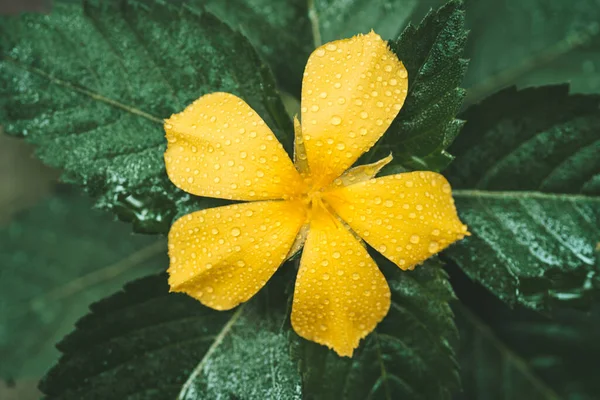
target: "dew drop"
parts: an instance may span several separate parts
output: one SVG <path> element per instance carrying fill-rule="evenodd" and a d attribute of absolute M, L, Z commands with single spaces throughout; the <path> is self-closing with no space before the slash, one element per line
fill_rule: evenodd
<path fill-rule="evenodd" d="M 437 252 L 439 248 L 439 244 L 437 242 L 433 241 L 431 242 L 430 243 L 428 249 L 430 253 L 435 253 Z"/>
<path fill-rule="evenodd" d="M 421 238 L 417 235 L 412 235 L 410 238 L 410 242 L 414 244 L 415 244 L 419 243 L 420 239 Z"/>
<path fill-rule="evenodd" d="M 331 124 L 336 126 L 341 124 L 342 120 L 341 117 L 337 116 L 333 116 L 331 119 Z"/>

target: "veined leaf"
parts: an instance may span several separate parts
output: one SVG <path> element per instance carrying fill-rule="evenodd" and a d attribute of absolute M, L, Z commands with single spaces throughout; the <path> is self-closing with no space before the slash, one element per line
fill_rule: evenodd
<path fill-rule="evenodd" d="M 232 1 L 212 0 L 193 0 L 198 4 L 202 6 L 228 24 L 231 28 L 244 34 L 269 64 L 273 70 L 281 87 L 293 95 L 299 96 L 303 70 L 310 53 L 314 47 L 310 21 L 308 15 L 308 2 L 304 0 L 275 1 L 271 0 L 236 0 Z"/>
<path fill-rule="evenodd" d="M 535 309 L 550 309 L 554 303 L 583 302 L 598 288 L 599 267 L 597 245 L 600 240 L 600 192 L 600 96 L 568 95 L 568 86 L 551 86 L 523 90 L 507 89 L 470 108 L 463 116 L 468 122 L 450 150 L 458 157 L 446 172 L 455 190 L 454 194 L 460 215 L 473 235 L 450 248 L 445 252 L 470 276 L 509 304 L 519 303 Z"/>
<path fill-rule="evenodd" d="M 461 386 L 453 349 L 458 339 L 453 317 L 448 302 L 454 299 L 454 294 L 440 263 L 432 259 L 410 272 L 400 272 L 397 267 L 382 257 L 373 255 L 388 277 L 393 276 L 388 282 L 392 293 L 392 304 L 389 313 L 373 334 L 366 338 L 352 359 L 338 357 L 321 346 L 303 340 L 296 350 L 299 354 L 306 398 L 313 399 L 331 399 L 338 398 L 346 400 L 379 399 L 450 399 L 452 394 Z"/>
<path fill-rule="evenodd" d="M 409 24 L 397 40 L 390 43 L 391 47 L 403 62 L 408 72 L 409 84 L 407 97 L 402 109 L 382 139 L 362 160 L 366 161 L 375 160 L 386 156 L 391 152 L 394 157 L 394 163 L 412 169 L 443 170 L 453 158 L 446 150 L 461 129 L 463 122 L 455 118 L 461 106 L 465 91 L 459 87 L 466 70 L 467 60 L 462 58 L 467 35 L 464 25 L 464 11 L 461 1 L 452 1 L 436 11 L 430 12 L 418 27 Z"/>
<path fill-rule="evenodd" d="M 58 400 L 86 398 L 153 399 L 177 398 L 191 400 L 209 398 L 266 399 L 274 398 L 291 399 L 315 399 L 342 398 L 346 399 L 391 398 L 422 399 L 424 393 L 436 394 L 433 398 L 449 398 L 449 393 L 458 386 L 458 377 L 451 344 L 457 339 L 451 311 L 447 302 L 454 297 L 445 274 L 438 264 L 431 262 L 412 273 L 402 273 L 395 267 L 396 278 L 390 281 L 394 306 L 390 314 L 364 342 L 353 359 L 339 357 L 326 348 L 299 338 L 291 329 L 289 321 L 292 287 L 289 275 L 296 272 L 289 261 L 275 276 L 270 284 L 246 304 L 227 312 L 214 311 L 183 294 L 169 294 L 165 275 L 149 277 L 125 286 L 125 290 L 92 306 L 92 313 L 80 320 L 75 331 L 57 346 L 65 355 L 48 374 L 40 387 L 50 398 Z"/>
<path fill-rule="evenodd" d="M 15 218 L 10 224 L 0 230 L 0 352 L 2 360 L 0 364 L 0 378 L 39 378 L 59 356 L 53 344 L 72 329 L 73 323 L 85 313 L 89 304 L 120 288 L 123 283 L 154 271 L 164 269 L 167 264 L 165 241 L 151 237 L 131 234 L 128 226 L 116 222 L 97 211 L 92 210 L 92 201 L 69 192 L 52 197 Z"/>
<path fill-rule="evenodd" d="M 595 400 L 600 392 L 600 383 L 595 372 L 600 350 L 596 334 L 600 328 L 600 304 L 596 301 L 591 309 L 585 312 L 568 308 L 553 310 L 551 318 L 520 306 L 511 308 L 455 270 L 452 274 L 453 284 L 462 303 L 470 308 L 455 303 L 456 322 L 460 332 L 461 342 L 459 358 L 463 383 L 463 395 L 460 399 L 479 399 L 500 400 L 518 398 L 552 400 Z"/>
<path fill-rule="evenodd" d="M 467 24 L 472 33 L 465 52 L 472 61 L 464 84 L 469 88 L 467 99 L 469 103 L 479 100 L 508 85 L 527 86 L 570 82 L 572 91 L 577 92 L 596 93 L 600 91 L 600 24 L 600 6 L 596 0 L 581 0 L 574 4 L 562 1 L 528 0 L 519 1 L 505 0 L 468 0 L 466 4 L 467 12 Z"/>
<path fill-rule="evenodd" d="M 460 334 L 461 342 L 459 357 L 463 381 L 464 391 L 458 399 L 476 399 L 483 398 L 491 400 L 496 400 L 524 398 L 532 400 L 559 400 L 558 396 L 551 387 L 539 378 L 532 367 L 526 360 L 503 342 L 486 323 L 464 306 L 455 307 L 456 319 Z"/>
<path fill-rule="evenodd" d="M 18 18 L 2 18 L 0 24 L 2 34 L 0 76 L 6 84 L 0 89 L 2 106 L 0 118 L 7 133 L 24 136 L 38 147 L 38 155 L 47 164 L 64 169 L 63 181 L 81 185 L 96 198 L 102 208 L 113 210 L 123 219 L 132 221 L 138 231 L 165 232 L 176 215 L 224 202 L 191 196 L 177 189 L 168 179 L 164 170 L 163 155 L 165 144 L 162 120 L 207 92 L 224 91 L 239 95 L 253 107 L 289 149 L 292 144 L 291 123 L 275 90 L 273 77 L 245 38 L 208 13 L 196 14 L 186 4 L 175 6 L 156 1 L 144 2 L 121 0 L 112 2 L 85 1 L 83 6 L 58 3 L 51 15 L 24 15 Z"/>
<path fill-rule="evenodd" d="M 396 37 L 411 15 L 417 4 L 417 0 L 309 0 L 309 15 L 311 19 L 314 41 L 317 46 L 330 41 L 351 37 L 359 33 L 367 33 L 371 30 L 375 30 L 378 34 L 387 39 Z"/>

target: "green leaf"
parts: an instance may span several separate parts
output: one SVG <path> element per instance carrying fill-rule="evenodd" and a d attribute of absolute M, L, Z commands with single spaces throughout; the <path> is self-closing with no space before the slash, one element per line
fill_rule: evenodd
<path fill-rule="evenodd" d="M 58 3 L 51 15 L 24 15 L 18 18 L 1 18 L 0 25 L 2 31 L 0 77 L 6 84 L 0 89 L 2 108 L 0 119 L 7 133 L 24 136 L 38 147 L 38 155 L 47 164 L 64 169 L 63 181 L 81 185 L 96 198 L 98 206 L 115 211 L 123 219 L 132 221 L 138 231 L 165 232 L 175 216 L 197 209 L 222 204 L 222 201 L 191 196 L 177 189 L 166 177 L 163 159 L 165 144 L 162 120 L 207 92 L 224 91 L 239 95 L 259 113 L 288 149 L 292 146 L 291 124 L 274 86 L 274 79 L 246 39 L 206 12 L 199 15 L 184 4 L 177 7 L 155 1 L 141 3 L 133 0 L 122 0 L 111 2 L 84 2 L 83 6 Z"/>
<path fill-rule="evenodd" d="M 385 38 L 391 38 L 396 37 L 411 15 L 417 4 L 417 0 L 309 0 L 309 14 L 312 24 L 314 41 L 317 46 L 330 41 L 352 37 L 359 33 L 367 33 L 372 30 Z"/>
<path fill-rule="evenodd" d="M 41 388 L 51 399 L 107 398 L 154 399 L 177 398 L 189 400 L 211 398 L 261 399 L 338 398 L 342 392 L 350 399 L 379 398 L 397 398 L 416 399 L 427 398 L 423 393 L 435 394 L 434 398 L 449 398 L 449 393 L 459 385 L 452 345 L 457 338 L 448 301 L 454 298 L 445 274 L 438 264 L 432 262 L 411 273 L 402 273 L 395 267 L 396 278 L 390 281 L 394 305 L 390 314 L 364 342 L 353 359 L 339 357 L 326 348 L 299 338 L 291 329 L 289 318 L 291 303 L 293 263 L 287 262 L 275 276 L 272 282 L 250 301 L 232 311 L 220 312 L 205 307 L 195 300 L 183 294 L 169 294 L 165 275 L 149 277 L 125 286 L 125 290 L 92 306 L 92 313 L 80 320 L 75 330 L 57 346 L 65 354 L 43 381 Z"/>
<path fill-rule="evenodd" d="M 486 291 L 469 281 L 458 271 L 452 273 L 454 287 L 463 304 L 470 308 L 455 304 L 456 322 L 460 332 L 461 342 L 459 357 L 463 382 L 463 396 L 465 400 L 483 398 L 493 400 L 516 399 L 540 399 L 549 400 L 568 399 L 591 400 L 597 399 L 600 387 L 596 371 L 597 362 L 600 352 L 597 336 L 600 326 L 600 303 L 595 301 L 592 309 L 586 312 L 565 308 L 554 310 L 551 318 L 536 312 L 520 307 L 510 308 Z"/>
<path fill-rule="evenodd" d="M 454 195 L 460 216 L 473 235 L 450 248 L 445 254 L 451 258 L 470 276 L 509 304 L 519 303 L 534 309 L 548 310 L 558 303 L 584 304 L 599 287 L 598 274 L 600 266 L 596 247 L 600 239 L 600 169 L 600 96 L 568 95 L 568 86 L 551 86 L 518 91 L 513 88 L 505 90 L 470 108 L 462 117 L 468 120 L 461 134 L 450 149 L 458 157 L 446 173 L 455 190 Z"/>
<path fill-rule="evenodd" d="M 464 25 L 464 10 L 461 2 L 452 1 L 436 11 L 430 12 L 417 28 L 409 24 L 397 40 L 390 43 L 392 49 L 407 68 L 409 81 L 408 94 L 402 109 L 382 139 L 362 160 L 366 161 L 375 160 L 386 156 L 391 152 L 394 157 L 393 163 L 412 169 L 443 170 L 453 158 L 446 151 L 462 127 L 463 122 L 455 118 L 461 106 L 465 91 L 459 87 L 466 70 L 467 62 L 462 56 L 467 35 Z"/>
<path fill-rule="evenodd" d="M 464 387 L 461 399 L 476 399 L 483 398 L 491 400 L 498 400 L 523 398 L 531 400 L 559 400 L 558 395 L 544 382 L 540 378 L 524 358 L 506 345 L 495 333 L 493 329 L 471 311 L 461 305 L 454 308 L 456 315 L 456 320 L 460 333 L 461 343 L 459 357 Z"/>
<path fill-rule="evenodd" d="M 78 195 L 67 192 L 50 198 L 14 219 L 12 223 L 0 230 L 0 353 L 2 357 L 0 364 L 0 377 L 7 378 L 40 377 L 59 357 L 53 344 L 71 330 L 74 322 L 86 312 L 88 304 L 121 287 L 123 283 L 154 271 L 159 271 L 167 265 L 165 241 L 150 237 L 131 234 L 129 227 L 115 222 L 102 213 L 91 210 L 92 202 Z"/>
<path fill-rule="evenodd" d="M 458 337 L 452 314 L 448 302 L 454 299 L 454 294 L 440 263 L 432 259 L 410 272 L 399 271 L 397 267 L 382 257 L 372 254 L 386 274 L 392 294 L 392 304 L 389 313 L 373 334 L 364 340 L 352 359 L 338 357 L 321 346 L 305 341 L 299 343 L 297 350 L 300 359 L 306 399 L 331 399 L 340 398 L 348 400 L 381 399 L 450 399 L 452 394 L 461 386 L 453 349 Z"/>
<path fill-rule="evenodd" d="M 472 33 L 467 48 L 467 55 L 472 61 L 464 84 L 469 88 L 467 102 L 477 101 L 508 85 L 529 86 L 554 83 L 570 82 L 572 91 L 577 92 L 596 93 L 600 91 L 600 24 L 600 8 L 596 0 L 580 0 L 576 4 L 562 1 L 528 0 L 519 1 L 505 0 L 470 0 L 466 2 L 467 14 L 467 24 Z"/>
<path fill-rule="evenodd" d="M 284 1 L 262 0 L 235 0 L 231 1 L 213 0 L 194 0 L 199 4 L 228 24 L 232 29 L 237 30 L 246 36 L 260 54 L 269 64 L 273 70 L 281 87 L 299 97 L 303 70 L 310 53 L 314 47 L 310 21 L 308 17 L 308 4 L 306 0 L 290 0 Z"/>

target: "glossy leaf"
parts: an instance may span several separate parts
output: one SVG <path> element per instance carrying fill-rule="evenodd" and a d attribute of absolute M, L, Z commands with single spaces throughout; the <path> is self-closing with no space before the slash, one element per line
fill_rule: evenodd
<path fill-rule="evenodd" d="M 600 89 L 600 78 L 598 74 L 600 67 L 600 8 L 596 0 L 580 0 L 576 5 L 563 1 L 525 0 L 516 2 L 509 0 L 467 0 L 466 4 L 467 14 L 467 24 L 472 33 L 465 52 L 472 61 L 464 83 L 469 89 L 467 101 L 471 102 L 479 100 L 506 86 L 516 84 L 520 87 L 536 85 L 570 82 L 572 92 L 597 93 Z"/>
<path fill-rule="evenodd" d="M 386 272 L 392 295 L 392 304 L 389 313 L 373 334 L 367 337 L 351 359 L 338 357 L 333 353 L 311 342 L 300 342 L 296 350 L 299 354 L 306 398 L 313 399 L 326 399 L 339 398 L 351 400 L 374 399 L 450 399 L 452 394 L 461 386 L 454 355 L 453 347 L 458 339 L 452 313 L 447 303 L 455 298 L 446 275 L 438 262 L 431 260 L 409 272 L 400 272 L 397 267 L 381 256 L 375 256 L 378 265 Z"/>
<path fill-rule="evenodd" d="M 290 329 L 289 316 L 293 289 L 291 275 L 295 273 L 292 262 L 285 264 L 270 284 L 246 304 L 227 312 L 214 311 L 183 294 L 169 294 L 165 275 L 148 277 L 126 286 L 125 290 L 92 306 L 92 313 L 78 322 L 77 328 L 57 346 L 65 355 L 49 373 L 40 387 L 51 399 L 106 398 L 182 399 L 219 398 L 262 399 L 268 398 L 317 399 L 339 398 L 342 392 L 348 399 L 391 398 L 422 399 L 424 392 L 441 399 L 448 398 L 459 383 L 452 345 L 458 339 L 448 303 L 454 297 L 445 274 L 437 263 L 430 262 L 411 273 L 401 273 L 395 266 L 381 262 L 395 277 L 390 282 L 394 306 L 390 314 L 359 348 L 354 358 L 341 358 L 326 348 L 300 338 Z"/>
<path fill-rule="evenodd" d="M 194 0 L 195 4 L 202 6 L 226 23 L 233 29 L 245 35 L 263 58 L 268 62 L 274 72 L 281 87 L 293 95 L 299 95 L 304 66 L 314 45 L 308 11 L 308 2 L 304 0 L 279 1 L 267 0 L 236 0 L 232 1 L 212 0 Z"/>
<path fill-rule="evenodd" d="M 391 39 L 396 37 L 411 15 L 417 4 L 417 0 L 309 0 L 309 16 L 311 17 L 314 39 L 317 46 L 331 41 L 350 37 L 360 33 L 366 33 L 373 30 L 385 39 Z"/>
<path fill-rule="evenodd" d="M 567 86 L 550 86 L 519 91 L 508 89 L 469 109 L 462 117 L 469 121 L 450 150 L 458 157 L 447 171 L 461 219 L 468 225 L 472 236 L 451 247 L 446 253 L 470 276 L 509 304 L 519 303 L 535 309 L 547 310 L 558 303 L 584 303 L 599 288 L 597 243 L 600 235 L 600 157 L 600 96 L 569 95 Z"/>
<path fill-rule="evenodd" d="M 461 2 L 452 1 L 436 11 L 431 11 L 417 27 L 409 24 L 396 41 L 391 41 L 390 46 L 404 64 L 408 72 L 409 84 L 408 95 L 402 109 L 382 139 L 363 159 L 367 161 L 380 159 L 392 153 L 394 157 L 393 165 L 401 165 L 410 169 L 431 170 L 438 171 L 444 169 L 453 158 L 446 150 L 460 131 L 463 122 L 455 118 L 461 106 L 465 92 L 459 86 L 464 76 L 468 61 L 462 58 L 467 35 L 464 23 L 465 13 Z"/>
<path fill-rule="evenodd" d="M 123 283 L 154 271 L 165 269 L 168 264 L 165 241 L 151 237 L 131 234 L 128 226 L 116 222 L 102 213 L 92 210 L 92 202 L 78 194 L 66 192 L 52 197 L 14 218 L 10 224 L 0 230 L 0 351 L 2 358 L 0 365 L 0 378 L 39 378 L 59 356 L 53 344 L 72 329 L 74 322 L 86 312 L 89 304 L 120 288 Z"/>
<path fill-rule="evenodd" d="M 558 396 L 550 386 L 538 377 L 532 366 L 522 356 L 506 345 L 486 323 L 473 313 L 464 307 L 456 307 L 456 321 L 459 328 L 461 343 L 459 355 L 464 391 L 458 398 L 459 400 L 466 399 L 485 398 L 491 400 L 501 400 L 509 398 L 525 398 L 533 400 L 559 400 Z"/>
<path fill-rule="evenodd" d="M 82 5 L 57 3 L 51 15 L 30 15 L 0 19 L 0 28 L 2 32 L 0 74 L 3 81 L 0 119 L 7 133 L 23 136 L 38 147 L 38 156 L 47 164 L 64 169 L 63 181 L 81 185 L 96 198 L 102 208 L 113 210 L 123 219 L 132 221 L 138 231 L 165 232 L 176 215 L 223 203 L 215 200 L 193 197 L 175 188 L 165 175 L 163 159 L 165 144 L 162 120 L 179 111 L 201 95 L 209 92 L 226 91 L 240 96 L 257 111 L 289 150 L 293 142 L 291 123 L 275 90 L 273 77 L 245 38 L 207 12 L 200 15 L 185 4 L 176 6 L 155 1 L 142 3 L 132 0 L 111 2 L 86 1 Z"/>
<path fill-rule="evenodd" d="M 545 400 L 574 399 L 589 400 L 596 399 L 600 389 L 595 367 L 600 353 L 596 332 L 600 329 L 600 308 L 597 299 L 590 310 L 585 311 L 563 308 L 555 310 L 548 316 L 518 306 L 512 309 L 471 281 L 451 266 L 453 285 L 464 306 L 455 303 L 456 322 L 460 332 L 461 344 L 458 356 L 460 362 L 463 390 L 460 400 L 484 398 L 494 400 L 514 398 L 541 399 Z"/>

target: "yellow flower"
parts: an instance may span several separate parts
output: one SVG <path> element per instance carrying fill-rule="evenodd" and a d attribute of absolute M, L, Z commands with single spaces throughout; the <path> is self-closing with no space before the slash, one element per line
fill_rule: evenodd
<path fill-rule="evenodd" d="M 387 313 L 390 305 L 390 291 L 383 275 L 365 249 L 362 239 L 403 270 L 410 269 L 468 233 L 457 217 L 449 184 L 441 175 L 431 172 L 412 172 L 373 179 L 376 173 L 391 160 L 391 156 L 373 164 L 348 168 L 382 136 L 402 107 L 407 91 L 407 70 L 379 35 L 372 33 L 329 43 L 316 49 L 309 58 L 303 78 L 301 109 L 302 125 L 295 119 L 295 154 L 293 163 L 264 121 L 240 98 L 228 93 L 214 93 L 203 96 L 164 123 L 169 146 L 164 154 L 167 172 L 174 185 L 191 194 L 248 202 L 194 212 L 174 222 L 169 235 L 169 283 L 172 291 L 187 293 L 209 307 L 220 310 L 230 309 L 249 299 L 261 289 L 281 264 L 304 244 L 294 295 L 291 319 L 294 330 L 302 337 L 328 346 L 343 356 L 351 356 L 361 339 L 371 332 Z"/>

